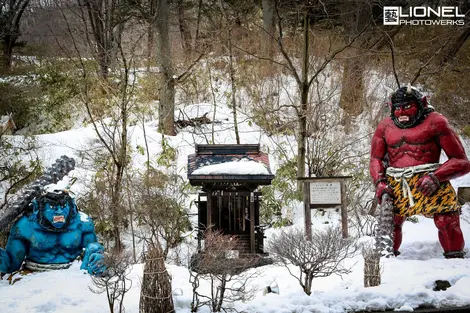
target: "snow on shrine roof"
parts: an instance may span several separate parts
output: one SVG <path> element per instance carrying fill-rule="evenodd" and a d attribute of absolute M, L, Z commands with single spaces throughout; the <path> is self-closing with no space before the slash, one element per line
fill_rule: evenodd
<path fill-rule="evenodd" d="M 271 175 L 265 165 L 256 161 L 253 161 L 247 158 L 238 160 L 224 163 L 222 163 L 203 166 L 199 168 L 192 172 L 192 175 L 221 175 L 225 174 L 236 175 Z"/>
<path fill-rule="evenodd" d="M 255 182 L 259 184 L 269 184 L 274 177 L 270 169 L 268 155 L 260 151 L 260 145 L 196 145 L 196 153 L 188 156 L 188 177 L 192 185 L 199 185 L 205 182 L 242 182 L 246 181 Z"/>

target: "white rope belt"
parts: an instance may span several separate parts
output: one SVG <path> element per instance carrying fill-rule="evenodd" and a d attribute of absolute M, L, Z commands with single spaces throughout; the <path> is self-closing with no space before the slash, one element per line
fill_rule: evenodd
<path fill-rule="evenodd" d="M 438 163 L 429 163 L 431 164 L 426 164 L 415 166 L 403 168 L 388 167 L 386 170 L 386 175 L 392 177 L 397 181 L 401 182 L 402 186 L 402 190 L 404 198 L 409 198 L 409 207 L 413 207 L 415 204 L 411 190 L 409 185 L 407 182 L 406 178 L 410 178 L 416 174 L 424 172 L 433 171 L 439 168 L 440 164 Z"/>
<path fill-rule="evenodd" d="M 37 263 L 26 259 L 25 264 L 26 268 L 27 268 L 33 271 L 37 271 L 41 272 L 54 270 L 65 269 L 69 268 L 71 266 L 72 262 L 67 263 L 49 264 L 45 264 Z"/>

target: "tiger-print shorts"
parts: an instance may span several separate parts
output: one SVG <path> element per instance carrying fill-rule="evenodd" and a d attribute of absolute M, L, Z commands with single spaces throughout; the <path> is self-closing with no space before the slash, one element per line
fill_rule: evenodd
<path fill-rule="evenodd" d="M 389 186 L 393 189 L 394 199 L 393 203 L 394 207 L 394 214 L 396 215 L 408 217 L 409 216 L 421 214 L 425 216 L 430 217 L 437 213 L 445 213 L 459 211 L 460 208 L 455 191 L 449 182 L 440 183 L 440 188 L 433 194 L 429 197 L 426 197 L 417 190 L 417 181 L 423 176 L 427 174 L 427 172 L 418 173 L 411 177 L 406 179 L 412 193 L 415 204 L 411 208 L 409 205 L 409 199 L 404 197 L 402 187 L 401 179 L 397 181 L 393 177 L 387 176 Z"/>

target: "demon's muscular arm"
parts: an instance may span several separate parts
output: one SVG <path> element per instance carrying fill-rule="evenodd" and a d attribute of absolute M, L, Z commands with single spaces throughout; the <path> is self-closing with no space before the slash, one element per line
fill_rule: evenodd
<path fill-rule="evenodd" d="M 81 227 L 83 232 L 82 237 L 82 248 L 84 248 L 84 253 L 82 262 L 81 269 L 87 270 L 89 274 L 95 275 L 99 275 L 103 273 L 106 268 L 103 263 L 104 257 L 104 247 L 98 243 L 97 238 L 95 233 L 94 224 L 90 217 L 80 211 L 80 219 Z"/>
<path fill-rule="evenodd" d="M 373 136 L 372 140 L 371 149 L 370 164 L 369 168 L 372 179 L 376 188 L 376 196 L 380 204 L 382 196 L 385 193 L 393 194 L 391 190 L 387 184 L 385 176 L 385 171 L 384 160 L 387 153 L 387 146 L 384 135 L 385 131 L 386 125 L 383 120 L 378 126 Z"/>
<path fill-rule="evenodd" d="M 441 182 L 445 182 L 466 174 L 470 171 L 470 163 L 466 155 L 463 147 L 457 135 L 449 125 L 446 118 L 440 114 L 436 113 L 431 113 L 429 116 L 431 128 L 430 133 L 435 134 L 437 142 L 447 155 L 448 160 L 444 163 L 433 173 L 423 176 L 418 182 L 418 190 L 426 196 L 431 196 L 438 189 Z"/>
<path fill-rule="evenodd" d="M 438 133 L 438 140 L 439 144 L 446 154 L 449 159 L 444 163 L 434 172 L 434 176 L 441 182 L 447 181 L 464 175 L 470 172 L 470 163 L 466 155 L 462 144 L 456 133 L 450 127 L 445 117 L 436 113 L 433 116 L 433 125 Z"/>
<path fill-rule="evenodd" d="M 0 273 L 10 273 L 20 269 L 23 262 L 26 254 L 29 248 L 29 244 L 25 236 L 26 230 L 30 230 L 30 221 L 28 221 L 26 217 L 22 217 L 15 222 L 10 231 L 7 244 L 5 249 L 0 248 Z"/>

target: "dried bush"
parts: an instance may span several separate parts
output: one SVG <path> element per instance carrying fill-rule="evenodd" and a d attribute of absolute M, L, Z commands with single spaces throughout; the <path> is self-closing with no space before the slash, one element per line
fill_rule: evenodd
<path fill-rule="evenodd" d="M 121 313 L 126 312 L 123 303 L 125 294 L 132 288 L 132 280 L 128 276 L 131 270 L 131 258 L 129 254 L 122 253 L 120 254 L 115 253 L 111 255 L 106 255 L 104 262 L 106 264 L 107 268 L 105 272 L 102 276 L 92 276 L 92 280 L 93 286 L 88 288 L 94 293 L 100 294 L 106 292 L 110 313 Z"/>
<path fill-rule="evenodd" d="M 348 258 L 354 256 L 358 249 L 355 238 L 342 238 L 342 229 L 338 226 L 330 226 L 323 230 L 319 230 L 313 231 L 311 240 L 305 236 L 303 230 L 299 229 L 283 230 L 281 233 L 272 235 L 268 245 L 268 251 L 282 264 L 287 268 L 291 276 L 295 277 L 307 295 L 311 295 L 312 286 L 312 282 L 314 278 L 331 276 L 333 274 L 340 275 L 350 273 L 352 266 L 346 266 L 342 263 Z M 298 267 L 299 272 L 294 274 L 289 267 L 291 264 Z"/>
<path fill-rule="evenodd" d="M 252 256 L 238 257 L 232 253 L 239 247 L 237 236 L 224 235 L 220 232 L 209 231 L 205 235 L 205 244 L 203 252 L 199 253 L 192 257 L 191 268 L 196 271 L 190 273 L 190 281 L 193 287 L 193 300 L 191 304 L 191 312 L 196 312 L 201 306 L 209 306 L 212 312 L 228 311 L 231 304 L 236 301 L 253 299 L 254 294 L 254 289 L 248 286 L 248 282 L 259 273 L 255 271 L 245 271 L 254 266 L 259 260 L 259 256 Z M 198 289 L 200 284 L 201 279 L 209 283 L 211 291 L 209 295 L 200 293 Z"/>

